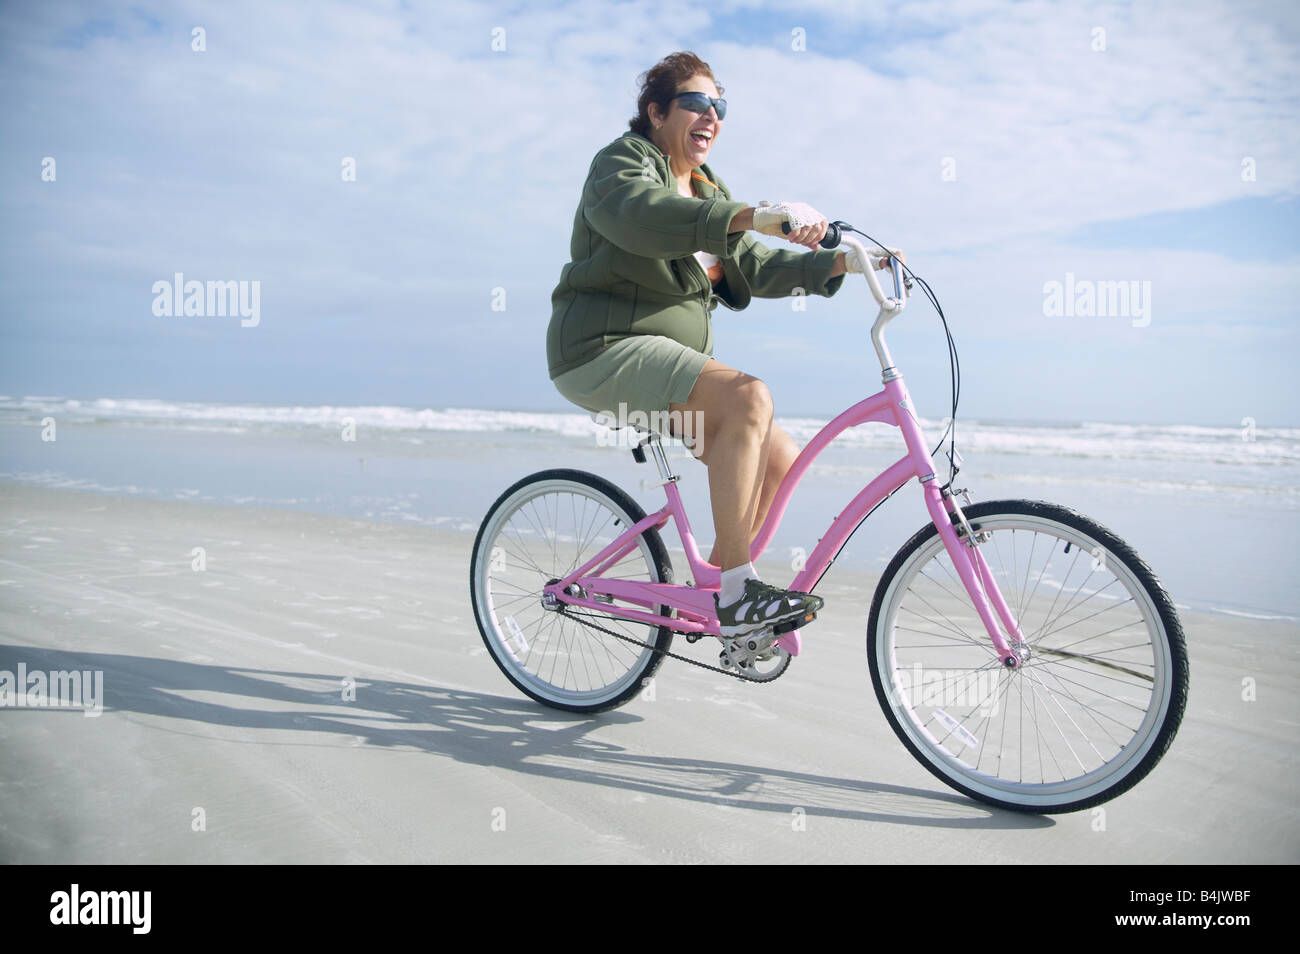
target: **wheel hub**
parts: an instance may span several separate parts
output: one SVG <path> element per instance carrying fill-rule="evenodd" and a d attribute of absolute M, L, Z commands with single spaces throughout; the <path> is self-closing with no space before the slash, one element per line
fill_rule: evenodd
<path fill-rule="evenodd" d="M 1004 666 L 1008 669 L 1019 669 L 1024 667 L 1031 657 L 1031 650 L 1029 644 L 1019 637 L 1012 639 L 1009 645 L 1013 655 L 1004 660 Z"/>
<path fill-rule="evenodd" d="M 543 609 L 554 612 L 561 610 L 565 604 L 555 596 L 554 591 L 544 592 L 541 598 L 541 604 Z M 564 594 L 580 599 L 588 599 L 589 595 L 586 589 L 576 583 L 572 583 L 563 590 Z M 547 589 L 560 582 L 560 578 L 552 578 L 546 584 Z"/>

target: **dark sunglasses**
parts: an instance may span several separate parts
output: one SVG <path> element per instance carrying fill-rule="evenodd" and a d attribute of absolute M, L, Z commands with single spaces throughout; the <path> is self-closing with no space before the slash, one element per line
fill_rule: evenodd
<path fill-rule="evenodd" d="M 713 99 L 701 92 L 681 92 L 670 99 L 680 100 L 680 105 L 685 109 L 701 115 L 707 113 L 711 106 L 716 110 L 717 117 L 720 121 L 725 118 L 727 105 L 725 99 L 721 98 Z"/>

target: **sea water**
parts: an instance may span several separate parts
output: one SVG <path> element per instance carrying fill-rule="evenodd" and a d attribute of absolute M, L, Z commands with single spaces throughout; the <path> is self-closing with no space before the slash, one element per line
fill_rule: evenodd
<path fill-rule="evenodd" d="M 599 474 L 622 487 L 648 511 L 664 505 L 663 490 L 640 486 L 659 477 L 652 463 L 635 464 L 623 432 L 609 432 L 581 413 L 535 413 L 492 409 L 251 405 L 30 396 L 0 398 L 0 480 L 151 498 L 303 510 L 450 529 L 472 536 L 496 497 L 517 479 L 544 469 L 571 468 Z M 958 419 L 957 448 L 964 460 L 953 486 L 970 489 L 973 501 L 1025 498 L 1063 504 L 1106 525 L 1144 556 L 1180 606 L 1256 617 L 1300 619 L 1297 532 L 1300 527 L 1300 429 L 1078 422 L 1034 423 Z M 787 583 L 833 520 L 866 483 L 904 453 L 897 430 L 877 423 L 851 429 L 818 457 L 800 484 L 761 563 L 777 583 Z M 835 564 L 876 573 L 929 518 L 915 481 L 907 483 L 856 531 Z M 697 541 L 707 555 L 713 536 L 706 469 L 678 443 L 668 448 Z M 777 418 L 802 447 L 827 422 L 824 418 Z M 664 535 L 681 576 L 686 564 L 670 524 Z M 920 420 L 932 448 L 944 430 L 941 422 Z M 941 483 L 950 475 L 942 453 L 935 458 Z"/>

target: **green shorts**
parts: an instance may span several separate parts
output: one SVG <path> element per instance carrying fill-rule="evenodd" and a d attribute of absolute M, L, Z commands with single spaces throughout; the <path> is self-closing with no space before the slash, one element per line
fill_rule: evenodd
<path fill-rule="evenodd" d="M 552 382 L 565 398 L 592 413 L 602 413 L 623 422 L 634 412 L 645 415 L 654 429 L 669 437 L 659 422 L 664 422 L 670 403 L 686 404 L 697 379 L 710 357 L 668 337 L 656 335 L 639 335 L 618 341 L 589 361 L 556 377 Z"/>

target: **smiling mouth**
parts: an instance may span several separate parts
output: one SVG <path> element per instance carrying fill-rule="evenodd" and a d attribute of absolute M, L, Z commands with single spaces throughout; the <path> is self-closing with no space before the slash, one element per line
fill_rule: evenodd
<path fill-rule="evenodd" d="M 711 144 L 714 135 L 709 130 L 701 130 L 699 131 L 693 131 L 690 135 L 691 140 L 700 148 L 708 148 Z"/>

